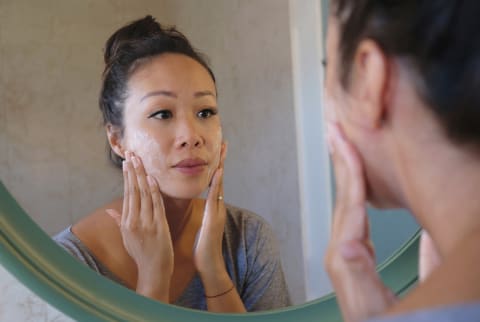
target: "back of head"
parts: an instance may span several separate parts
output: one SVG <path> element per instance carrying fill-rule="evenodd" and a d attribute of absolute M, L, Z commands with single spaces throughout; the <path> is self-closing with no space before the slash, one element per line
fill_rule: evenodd
<path fill-rule="evenodd" d="M 103 84 L 99 99 L 99 106 L 102 112 L 104 124 L 113 125 L 123 133 L 123 114 L 128 80 L 138 67 L 146 63 L 153 57 L 168 53 L 175 53 L 185 55 L 195 60 L 207 70 L 215 83 L 215 77 L 208 65 L 205 57 L 194 49 L 186 37 L 174 27 L 164 28 L 150 15 L 122 27 L 112 34 L 106 42 L 104 56 L 105 68 L 103 74 Z M 110 160 L 117 166 L 121 167 L 122 159 L 110 149 Z"/>
<path fill-rule="evenodd" d="M 418 94 L 432 110 L 443 126 L 448 137 L 456 143 L 480 146 L 480 1 L 476 0 L 332 0 L 331 13 L 339 23 L 341 76 L 344 87 L 348 87 L 351 64 L 358 44 L 362 40 L 367 38 L 376 41 L 388 56 L 396 58 L 406 67 L 411 69 Z"/>

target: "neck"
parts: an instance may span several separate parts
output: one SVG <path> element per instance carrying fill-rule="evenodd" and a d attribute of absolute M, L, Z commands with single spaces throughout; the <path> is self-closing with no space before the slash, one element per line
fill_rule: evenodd
<path fill-rule="evenodd" d="M 172 235 L 172 240 L 176 240 L 181 233 L 192 212 L 193 203 L 193 199 L 179 199 L 171 198 L 167 196 L 163 196 L 166 218 L 169 225 L 169 228 Z"/>
<path fill-rule="evenodd" d="M 415 146 L 412 141 L 408 146 L 414 147 L 405 153 L 403 170 L 400 174 L 403 178 L 403 189 L 406 193 L 408 207 L 417 218 L 422 227 L 426 229 L 432 237 L 442 256 L 447 256 L 466 238 L 480 231 L 480 204 L 478 197 L 480 186 L 480 167 L 479 156 L 474 153 L 462 149 L 449 143 L 430 141 L 426 144 L 417 143 Z"/>

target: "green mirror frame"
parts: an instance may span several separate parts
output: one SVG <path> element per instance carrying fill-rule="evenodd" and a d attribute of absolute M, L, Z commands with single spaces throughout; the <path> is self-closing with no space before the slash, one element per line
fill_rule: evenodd
<path fill-rule="evenodd" d="M 78 321 L 155 321 L 170 322 L 179 321 L 212 322 L 228 320 L 234 322 L 271 321 L 280 322 L 294 321 L 298 322 L 315 321 L 338 322 L 342 319 L 333 293 L 305 304 L 277 310 L 244 314 L 220 314 L 198 311 L 160 303 L 138 295 L 134 292 L 100 276 L 83 265 L 56 245 L 52 240 L 28 215 L 19 205 L 0 180 L 0 263 L 15 277 L 39 296 L 67 315 Z M 402 297 L 417 280 L 417 275 L 419 232 L 417 232 L 383 263 L 378 268 L 383 281 L 398 295 Z"/>

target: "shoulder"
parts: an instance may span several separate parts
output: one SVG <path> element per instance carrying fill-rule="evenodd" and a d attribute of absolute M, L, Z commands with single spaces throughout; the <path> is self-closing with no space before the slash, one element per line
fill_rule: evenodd
<path fill-rule="evenodd" d="M 225 228 L 225 237 L 228 242 L 232 242 L 245 248 L 248 255 L 246 256 L 255 256 L 261 253 L 267 253 L 274 258 L 278 252 L 277 240 L 269 223 L 263 218 L 254 212 L 241 208 L 230 205 L 226 205 L 227 211 L 227 218 Z"/>
<path fill-rule="evenodd" d="M 98 272 L 102 271 L 101 270 L 98 264 L 98 261 L 95 256 L 90 250 L 71 230 L 71 226 L 58 233 L 51 238 L 59 245 L 69 253 L 85 264 Z"/>
<path fill-rule="evenodd" d="M 119 229 L 114 220 L 106 213 L 106 209 L 114 209 L 121 212 L 122 203 L 121 199 L 118 199 L 97 209 L 74 224 L 71 229 L 74 234 L 91 250 L 98 255 L 103 255 L 104 252 L 109 252 L 112 248 L 112 244 L 115 245 L 121 244 L 121 237 Z"/>
<path fill-rule="evenodd" d="M 245 227 L 249 228 L 262 227 L 269 227 L 268 222 L 264 218 L 257 214 L 249 210 L 238 207 L 228 204 L 226 205 L 227 215 L 227 224 L 229 224 L 238 227 Z"/>
<path fill-rule="evenodd" d="M 257 214 L 249 210 L 230 205 L 226 205 L 227 214 L 226 225 L 226 232 L 235 233 L 239 233 L 243 234 L 247 238 L 259 237 L 259 235 L 269 235 L 265 237 L 268 237 L 273 234 L 271 228 L 270 224 L 263 218 Z"/>
<path fill-rule="evenodd" d="M 76 244 L 77 248 L 80 244 L 84 250 L 88 250 L 89 255 L 97 261 L 110 268 L 116 268 L 121 260 L 125 261 L 126 257 L 124 248 L 120 231 L 114 220 L 107 214 L 105 210 L 110 208 L 121 212 L 122 200 L 118 199 L 97 209 L 81 219 L 67 230 L 65 230 L 53 238 L 62 246 L 65 246 L 65 239 L 67 238 L 72 246 Z M 64 240 L 62 245 L 61 237 Z"/>
<path fill-rule="evenodd" d="M 480 278 L 478 274 L 478 268 L 480 265 L 480 250 L 478 246 L 480 242 L 480 232 L 475 232 L 461 240 L 455 248 L 451 250 L 449 254 L 445 255 L 440 265 L 432 271 L 428 277 L 393 307 L 388 311 L 393 314 L 397 314 L 430 308 L 449 306 L 459 303 L 480 302 Z"/>

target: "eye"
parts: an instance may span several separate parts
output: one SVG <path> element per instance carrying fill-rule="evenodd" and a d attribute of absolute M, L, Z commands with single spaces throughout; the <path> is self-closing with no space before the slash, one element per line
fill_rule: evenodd
<path fill-rule="evenodd" d="M 197 113 L 197 116 L 200 118 L 208 118 L 212 116 L 217 115 L 218 111 L 216 109 L 208 108 L 207 109 L 203 109 Z"/>
<path fill-rule="evenodd" d="M 148 118 L 166 119 L 167 119 L 171 118 L 173 115 L 171 111 L 169 110 L 159 110 L 161 111 L 157 111 L 150 115 Z"/>

